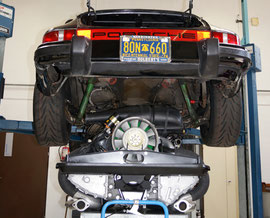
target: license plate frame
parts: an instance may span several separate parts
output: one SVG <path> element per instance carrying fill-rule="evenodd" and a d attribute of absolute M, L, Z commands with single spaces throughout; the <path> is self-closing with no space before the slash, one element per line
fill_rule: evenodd
<path fill-rule="evenodd" d="M 171 63 L 171 37 L 151 36 L 145 36 L 129 35 L 125 35 L 120 37 L 120 62 L 127 62 L 150 63 Z"/>

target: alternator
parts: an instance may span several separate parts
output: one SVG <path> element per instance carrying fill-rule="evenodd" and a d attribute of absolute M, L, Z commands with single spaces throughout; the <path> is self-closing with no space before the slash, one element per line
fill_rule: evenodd
<path fill-rule="evenodd" d="M 121 122 L 116 126 L 112 136 L 112 145 L 114 150 L 149 150 L 158 151 L 158 142 L 159 140 L 157 131 L 153 124 L 151 123 L 147 120 L 142 118 L 136 117 L 131 117 L 126 119 Z"/>

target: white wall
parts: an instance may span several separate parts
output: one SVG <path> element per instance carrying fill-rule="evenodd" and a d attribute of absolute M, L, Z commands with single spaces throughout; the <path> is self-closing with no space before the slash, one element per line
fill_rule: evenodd
<path fill-rule="evenodd" d="M 5 52 L 3 73 L 4 71 L 7 84 L 34 84 L 35 80 L 34 56 L 34 52 L 42 40 L 43 34 L 51 27 L 63 24 L 67 19 L 74 18 L 82 11 L 86 11 L 85 2 L 84 1 L 72 0 L 48 0 L 44 1 L 38 0 L 5 0 L 4 3 L 14 6 L 16 11 L 13 37 L 7 40 Z M 31 86 L 22 87 L 6 86 L 5 91 L 4 99 L 1 103 L 0 112 L 6 119 L 23 120 L 27 120 L 32 121 L 32 105 L 33 87 Z M 48 189 L 47 198 L 46 217 L 50 218 L 57 217 L 64 217 L 65 211 L 64 202 L 65 204 L 65 195 L 61 190 L 58 184 L 57 177 L 57 170 L 55 169 L 55 165 L 58 161 L 58 148 L 51 148 L 50 152 L 48 178 L 47 189 Z"/>
<path fill-rule="evenodd" d="M 270 184 L 270 161 L 269 157 L 270 151 L 270 138 L 269 134 L 270 126 L 270 93 L 258 93 L 258 106 L 259 118 L 260 138 L 261 159 L 262 175 L 262 181 L 266 183 Z"/>
<path fill-rule="evenodd" d="M 203 147 L 204 161 L 211 168 L 209 173 L 210 177 L 210 186 L 208 191 L 205 196 L 204 200 L 205 218 L 239 218 L 239 209 L 238 186 L 238 178 L 237 155 L 237 147 L 225 148 L 216 148 L 205 146 Z"/>
<path fill-rule="evenodd" d="M 7 84 L 34 84 L 35 80 L 34 55 L 35 50 L 41 42 L 43 34 L 50 28 L 55 25 L 60 25 L 70 18 L 74 18 L 78 14 L 86 8 L 83 0 L 79 1 L 69 0 L 60 0 L 56 1 L 50 0 L 46 1 L 36 0 L 6 0 L 2 2 L 11 5 L 15 7 L 15 20 L 13 37 L 7 40 L 4 59 L 4 72 Z M 0 112 L 6 119 L 32 120 L 32 99 L 33 87 L 14 87 L 6 86 L 4 99 L 1 103 Z"/>
<path fill-rule="evenodd" d="M 259 17 L 259 26 L 252 26 L 250 23 L 250 41 L 260 47 L 261 51 L 262 63 L 262 72 L 257 73 L 257 90 L 268 90 L 269 92 L 263 93 L 258 93 L 258 102 L 259 120 L 261 151 L 262 177 L 262 182 L 270 183 L 270 160 L 269 156 L 270 152 L 270 138 L 269 134 L 270 112 L 270 85 L 269 86 L 270 78 L 270 60 L 269 62 L 270 55 L 269 53 L 270 49 L 269 38 L 270 16 L 269 11 L 270 5 L 270 1 L 265 0 L 265 1 L 248 0 L 249 8 L 249 18 L 255 17 Z"/>
<path fill-rule="evenodd" d="M 46 205 L 46 213 L 45 217 L 48 218 L 60 218 L 64 217 L 66 208 L 65 209 L 66 195 L 62 190 L 59 185 L 58 180 L 58 171 L 55 167 L 56 163 L 61 162 L 59 161 L 58 148 L 50 148 L 49 155 L 49 162 L 48 167 L 49 165 L 48 174 L 47 186 Z M 68 217 L 71 217 L 71 210 L 68 210 Z"/>

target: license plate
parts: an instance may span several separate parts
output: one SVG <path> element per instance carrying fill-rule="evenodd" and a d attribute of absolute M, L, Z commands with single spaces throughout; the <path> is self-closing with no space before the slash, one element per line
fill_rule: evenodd
<path fill-rule="evenodd" d="M 120 60 L 124 62 L 151 62 L 166 63 L 171 62 L 171 41 L 170 37 L 148 36 L 121 36 L 120 41 Z"/>

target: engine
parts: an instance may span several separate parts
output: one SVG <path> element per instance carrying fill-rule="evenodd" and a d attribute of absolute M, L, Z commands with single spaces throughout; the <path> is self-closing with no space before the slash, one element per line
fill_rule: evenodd
<path fill-rule="evenodd" d="M 190 202 L 186 203 L 185 209 L 180 209 L 179 204 L 183 201 L 178 202 L 176 201 L 181 200 L 180 196 L 184 196 L 188 191 L 192 190 L 199 181 L 199 178 L 196 176 L 153 176 L 149 179 L 143 177 L 145 176 L 131 176 L 109 175 L 76 175 L 72 174 L 68 176 L 68 180 L 77 188 L 86 195 L 90 195 L 97 199 L 99 198 L 107 201 L 110 200 L 118 200 L 122 199 L 127 200 L 158 200 L 164 203 L 168 206 L 172 205 L 174 207 L 179 210 L 179 212 L 185 213 L 191 211 L 195 206 L 195 202 Z M 75 203 L 74 206 L 76 210 L 83 211 L 88 208 L 87 206 L 82 209 L 78 208 Z"/>
<path fill-rule="evenodd" d="M 91 142 L 74 151 L 67 157 L 66 162 L 58 164 L 59 170 L 59 181 L 60 185 L 65 192 L 72 197 L 68 204 L 79 211 L 84 211 L 88 209 L 97 209 L 102 206 L 102 201 L 119 200 L 157 200 L 162 202 L 174 210 L 185 214 L 195 208 L 195 201 L 204 195 L 209 185 L 208 167 L 204 165 L 199 156 L 192 152 L 177 147 L 168 137 L 171 134 L 176 134 L 183 130 L 182 118 L 178 111 L 169 107 L 133 106 L 131 107 L 90 114 L 86 118 L 86 122 L 96 123 L 101 122 L 105 123 L 104 128 Z"/>

